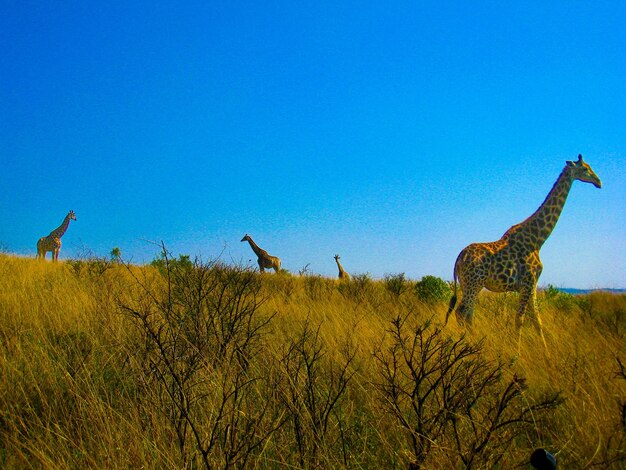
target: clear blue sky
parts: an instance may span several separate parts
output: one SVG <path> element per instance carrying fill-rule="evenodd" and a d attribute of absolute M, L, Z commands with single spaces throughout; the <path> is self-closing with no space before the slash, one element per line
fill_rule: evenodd
<path fill-rule="evenodd" d="M 70 208 L 78 215 L 63 239 L 62 258 L 76 255 L 83 246 L 105 256 L 115 245 L 136 262 L 150 261 L 159 250 L 143 240 L 164 240 L 173 252 L 197 255 L 247 261 L 254 258 L 247 244 L 238 242 L 246 232 L 294 273 L 308 263 L 313 272 L 335 276 L 334 253 L 340 253 L 346 271 L 375 275 L 404 272 L 413 279 L 430 273 L 450 280 L 456 254 L 470 242 L 497 240 L 510 226 L 526 218 L 541 204 L 567 160 L 581 153 L 604 182 L 602 190 L 577 182 L 573 187 L 559 223 L 541 251 L 544 269 L 540 284 L 573 287 L 626 287 L 626 3 L 618 1 L 444 2 L 313 2 L 303 7 L 297 2 L 176 1 L 44 2 L 4 0 L 0 10 L 0 244 L 11 252 L 34 256 L 36 240 L 57 227 Z"/>

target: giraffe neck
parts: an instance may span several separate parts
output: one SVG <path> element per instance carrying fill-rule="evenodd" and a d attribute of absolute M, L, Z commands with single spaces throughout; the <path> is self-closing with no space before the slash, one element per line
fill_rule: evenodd
<path fill-rule="evenodd" d="M 339 271 L 339 275 L 340 275 L 345 272 L 339 260 L 340 259 L 336 259 L 336 262 L 338 266 Z"/>
<path fill-rule="evenodd" d="M 263 250 L 253 241 L 251 237 L 248 237 L 247 241 L 248 241 L 252 249 L 257 256 L 261 257 L 265 254 L 264 250 Z"/>
<path fill-rule="evenodd" d="M 572 186 L 573 180 L 566 167 L 559 176 L 553 187 L 540 207 L 529 217 L 526 220 L 509 230 L 504 236 L 514 233 L 522 235 L 522 239 L 534 249 L 539 249 L 547 239 L 556 225 L 562 211 L 569 192 Z"/>
<path fill-rule="evenodd" d="M 52 231 L 48 236 L 56 238 L 60 238 L 64 235 L 68 228 L 70 221 L 70 215 L 68 214 L 65 218 L 61 225 L 56 229 Z"/>

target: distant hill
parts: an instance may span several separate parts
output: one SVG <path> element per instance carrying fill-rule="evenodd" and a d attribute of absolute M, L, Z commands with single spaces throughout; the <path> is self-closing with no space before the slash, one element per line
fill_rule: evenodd
<path fill-rule="evenodd" d="M 567 293 L 574 295 L 579 295 L 588 294 L 594 292 L 606 292 L 616 294 L 626 294 L 626 289 L 599 288 L 595 289 L 587 289 L 565 288 L 557 287 L 558 290 Z"/>

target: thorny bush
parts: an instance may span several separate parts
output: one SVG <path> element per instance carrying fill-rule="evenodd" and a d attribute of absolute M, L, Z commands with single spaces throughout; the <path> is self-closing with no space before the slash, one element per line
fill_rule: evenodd
<path fill-rule="evenodd" d="M 172 262 L 164 247 L 162 261 L 157 275 L 139 277 L 128 267 L 136 282 L 133 295 L 121 303 L 122 311 L 129 315 L 139 332 L 138 340 L 131 348 L 132 365 L 136 368 L 147 409 L 157 407 L 166 417 L 176 437 L 181 460 L 181 467 L 203 465 L 207 467 L 243 467 L 282 422 L 273 412 L 265 371 L 256 359 L 260 349 L 260 339 L 272 317 L 260 314 L 259 309 L 264 301 L 258 276 L 249 269 L 226 266 L 216 262 Z"/>
<path fill-rule="evenodd" d="M 378 366 L 380 381 L 377 385 L 384 411 L 393 418 L 408 440 L 413 454 L 410 463 L 412 468 L 426 468 L 433 465 L 455 468 L 461 465 L 466 468 L 477 466 L 491 468 L 498 465 L 514 441 L 531 433 L 542 419 L 561 403 L 560 393 L 553 393 L 534 400 L 525 393 L 527 388 L 524 378 L 514 376 L 508 379 L 502 363 L 489 361 L 482 356 L 483 341 L 473 344 L 462 336 L 458 339 L 449 338 L 441 328 L 432 326 L 430 322 L 409 325 L 411 316 L 393 319 L 387 333 L 388 337 L 375 351 L 374 356 Z"/>

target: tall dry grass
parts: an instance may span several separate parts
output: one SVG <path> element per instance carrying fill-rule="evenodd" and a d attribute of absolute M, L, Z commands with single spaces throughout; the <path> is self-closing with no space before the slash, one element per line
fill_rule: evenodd
<path fill-rule="evenodd" d="M 561 468 L 622 468 L 626 463 L 626 378 L 619 361 L 626 362 L 626 296 L 598 293 L 577 297 L 551 292 L 538 294 L 548 349 L 529 326 L 523 330 L 520 344 L 513 325 L 518 296 L 482 293 L 471 332 L 467 333 L 453 322 L 442 328 L 446 304 L 421 302 L 412 287 L 392 292 L 386 283 L 359 276 L 347 283 L 315 276 L 257 275 L 242 268 L 206 263 L 179 272 L 93 260 L 54 264 L 0 254 L 0 466 L 11 468 L 187 468 L 232 466 L 306 468 L 405 468 L 412 462 L 426 468 L 512 468 L 526 464 L 533 449 L 542 446 L 556 454 Z M 444 358 L 454 341 L 477 352 L 455 363 L 466 376 L 453 376 L 439 367 L 437 357 Z M 411 373 L 408 364 L 432 364 L 447 389 L 427 376 L 405 396 L 395 392 L 418 383 L 420 367 Z M 479 368 L 498 371 L 487 385 L 452 402 L 461 382 L 477 388 Z M 500 416 L 494 414 L 509 384 L 515 384 Z M 419 362 L 438 345 L 440 356 Z M 440 411 L 455 404 L 454 417 Z M 486 445 L 480 448 L 477 437 L 487 436 Z M 396 369 L 395 380 L 384 373 Z M 422 409 L 413 406 L 423 397 Z M 396 336 L 393 327 L 403 323 Z"/>

